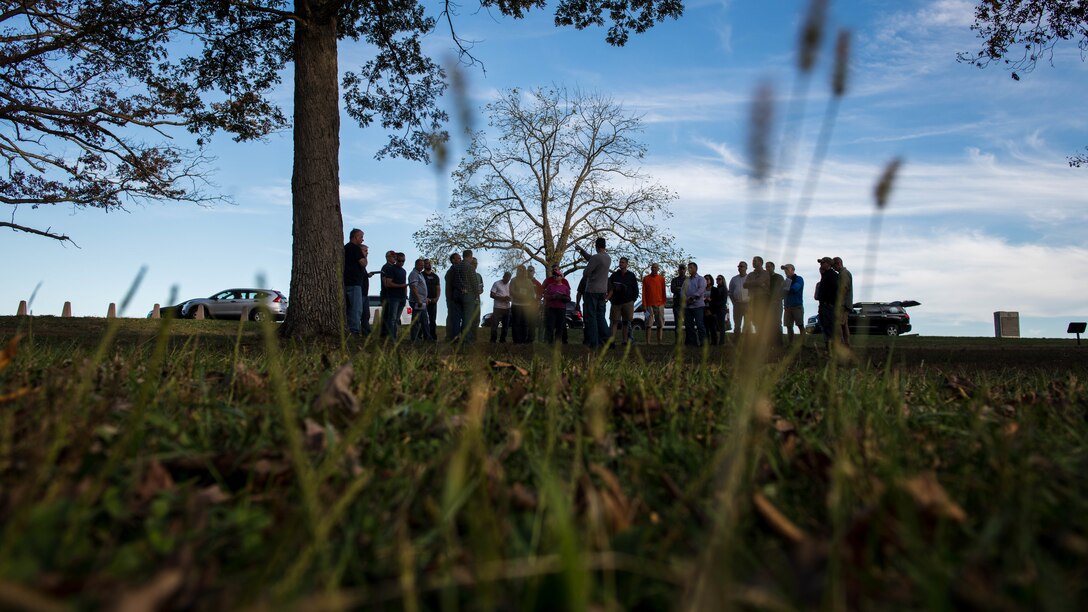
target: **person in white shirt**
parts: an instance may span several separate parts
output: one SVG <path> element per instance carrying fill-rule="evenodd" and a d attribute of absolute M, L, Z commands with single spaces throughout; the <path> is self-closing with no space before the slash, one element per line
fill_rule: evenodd
<path fill-rule="evenodd" d="M 490 291 L 490 297 L 494 300 L 492 317 L 489 322 L 491 327 L 490 338 L 491 343 L 499 342 L 504 344 L 510 324 L 510 317 L 512 300 L 510 290 L 511 273 L 507 271 L 500 280 L 493 284 Z M 500 323 L 502 327 L 501 338 L 498 333 Z"/>
<path fill-rule="evenodd" d="M 747 315 L 747 308 L 749 299 L 747 289 L 743 288 L 746 278 L 748 265 L 746 261 L 740 261 L 738 264 L 738 274 L 730 279 L 728 292 L 729 297 L 733 304 L 733 312 L 734 334 L 740 334 L 744 333 L 744 326 L 749 323 Z"/>

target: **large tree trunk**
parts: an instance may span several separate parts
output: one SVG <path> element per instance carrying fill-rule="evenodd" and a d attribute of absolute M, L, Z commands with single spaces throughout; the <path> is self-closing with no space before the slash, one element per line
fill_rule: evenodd
<path fill-rule="evenodd" d="M 293 212 L 293 252 L 288 315 L 281 331 L 288 337 L 339 336 L 343 319 L 342 262 L 342 218 L 339 197 L 339 108 L 336 11 L 322 6 L 335 3 L 318 0 L 296 0 L 296 12 L 304 18 L 295 28 L 294 113 L 294 150 L 292 186 Z"/>

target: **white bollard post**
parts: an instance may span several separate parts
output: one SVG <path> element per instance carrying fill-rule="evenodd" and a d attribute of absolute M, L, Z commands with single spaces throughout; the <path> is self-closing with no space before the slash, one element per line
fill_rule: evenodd
<path fill-rule="evenodd" d="M 151 318 L 156 319 L 161 318 L 161 309 L 160 304 L 156 303 L 153 307 L 152 311 Z"/>
<path fill-rule="evenodd" d="M 70 301 L 66 301 L 63 306 L 62 313 L 62 317 L 68 318 L 72 317 L 72 307 Z"/>
<path fill-rule="evenodd" d="M 108 307 L 106 318 L 108 319 L 112 319 L 117 317 L 116 307 L 116 303 L 110 303 Z"/>
<path fill-rule="evenodd" d="M 28 312 L 28 305 L 26 300 L 21 300 L 18 307 L 17 316 L 27 316 Z"/>
<path fill-rule="evenodd" d="M 200 303 L 197 307 L 196 313 L 194 318 L 197 320 L 205 320 L 205 312 L 204 305 Z"/>
<path fill-rule="evenodd" d="M 251 313 L 251 307 L 247 306 L 242 309 L 240 316 L 240 320 L 245 321 L 250 319 Z"/>

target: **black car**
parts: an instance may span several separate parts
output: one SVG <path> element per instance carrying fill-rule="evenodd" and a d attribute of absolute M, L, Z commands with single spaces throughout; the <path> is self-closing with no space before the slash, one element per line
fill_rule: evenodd
<path fill-rule="evenodd" d="M 852 334 L 860 334 L 897 336 L 910 332 L 912 328 L 910 317 L 905 308 L 920 305 L 918 301 L 910 300 L 889 302 L 860 302 L 854 304 L 848 316 L 848 327 Z M 819 333 L 819 324 L 817 316 L 810 316 L 807 322 L 806 333 Z"/>
<path fill-rule="evenodd" d="M 582 314 L 573 301 L 567 303 L 566 310 L 566 316 L 567 328 L 579 329 L 583 328 L 583 319 Z M 481 327 L 489 327 L 492 313 L 486 313 L 481 320 Z M 543 318 L 543 307 L 540 308 L 541 316 Z"/>

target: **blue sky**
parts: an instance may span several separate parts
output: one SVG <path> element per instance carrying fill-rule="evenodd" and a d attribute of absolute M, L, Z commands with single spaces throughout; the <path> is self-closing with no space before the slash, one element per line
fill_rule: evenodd
<path fill-rule="evenodd" d="M 643 172 L 677 192 L 672 218 L 663 225 L 708 273 L 732 275 L 738 261 L 760 253 L 781 264 L 792 260 L 801 275 L 814 280 L 818 256 L 841 255 L 855 274 L 856 299 L 916 299 L 923 305 L 911 310 L 917 332 L 924 335 L 993 335 L 992 312 L 1018 310 L 1024 336 L 1064 337 L 1067 322 L 1088 318 L 1088 246 L 1088 169 L 1069 169 L 1065 157 L 1088 146 L 1088 68 L 1074 43 L 1059 47 L 1053 59 L 1016 83 L 1001 65 L 982 70 L 955 61 L 956 52 L 976 49 L 970 1 L 940 0 L 892 3 L 864 0 L 831 2 L 828 36 L 804 104 L 805 115 L 787 115 L 795 85 L 795 40 L 806 1 L 761 2 L 730 0 L 689 3 L 681 20 L 663 23 L 618 49 L 604 44 L 604 30 L 555 29 L 548 10 L 518 22 L 463 8 L 455 23 L 487 70 L 468 69 L 471 102 L 479 109 L 505 88 L 559 85 L 608 95 L 645 119 Z M 15 233 L 0 235 L 0 257 L 4 262 L 0 314 L 9 314 L 41 284 L 32 306 L 35 315 L 57 314 L 68 299 L 76 315 L 103 316 L 109 302 L 119 302 L 143 265 L 149 270 L 127 314 L 140 317 L 156 302 L 166 302 L 174 285 L 183 299 L 265 279 L 268 285 L 288 293 L 291 261 L 291 134 L 286 131 L 256 143 L 239 144 L 221 136 L 212 144 L 217 188 L 233 198 L 234 205 L 131 205 L 127 211 L 18 210 L 17 221 L 70 234 L 80 248 Z M 341 136 L 341 190 L 345 229 L 363 227 L 373 254 L 392 248 L 415 255 L 411 235 L 434 210 L 445 210 L 451 185 L 447 171 L 411 162 L 372 159 L 386 137 L 377 129 L 360 130 L 345 114 Z M 783 245 L 829 97 L 830 52 L 836 28 L 853 31 L 852 71 L 800 244 Z M 789 167 L 776 168 L 770 186 L 761 191 L 750 187 L 744 155 L 752 91 L 764 81 L 775 87 L 778 134 L 787 133 Z M 897 156 L 905 161 L 884 216 L 877 253 L 868 252 L 874 185 L 886 163 Z M 360 65 L 370 54 L 365 46 L 346 43 L 340 49 L 342 70 Z M 437 32 L 426 41 L 437 58 L 452 53 L 447 32 Z M 291 77 L 287 73 L 278 97 L 289 111 Z M 482 256 L 487 285 L 497 276 Z M 486 117 L 476 116 L 475 127 L 486 127 Z"/>

